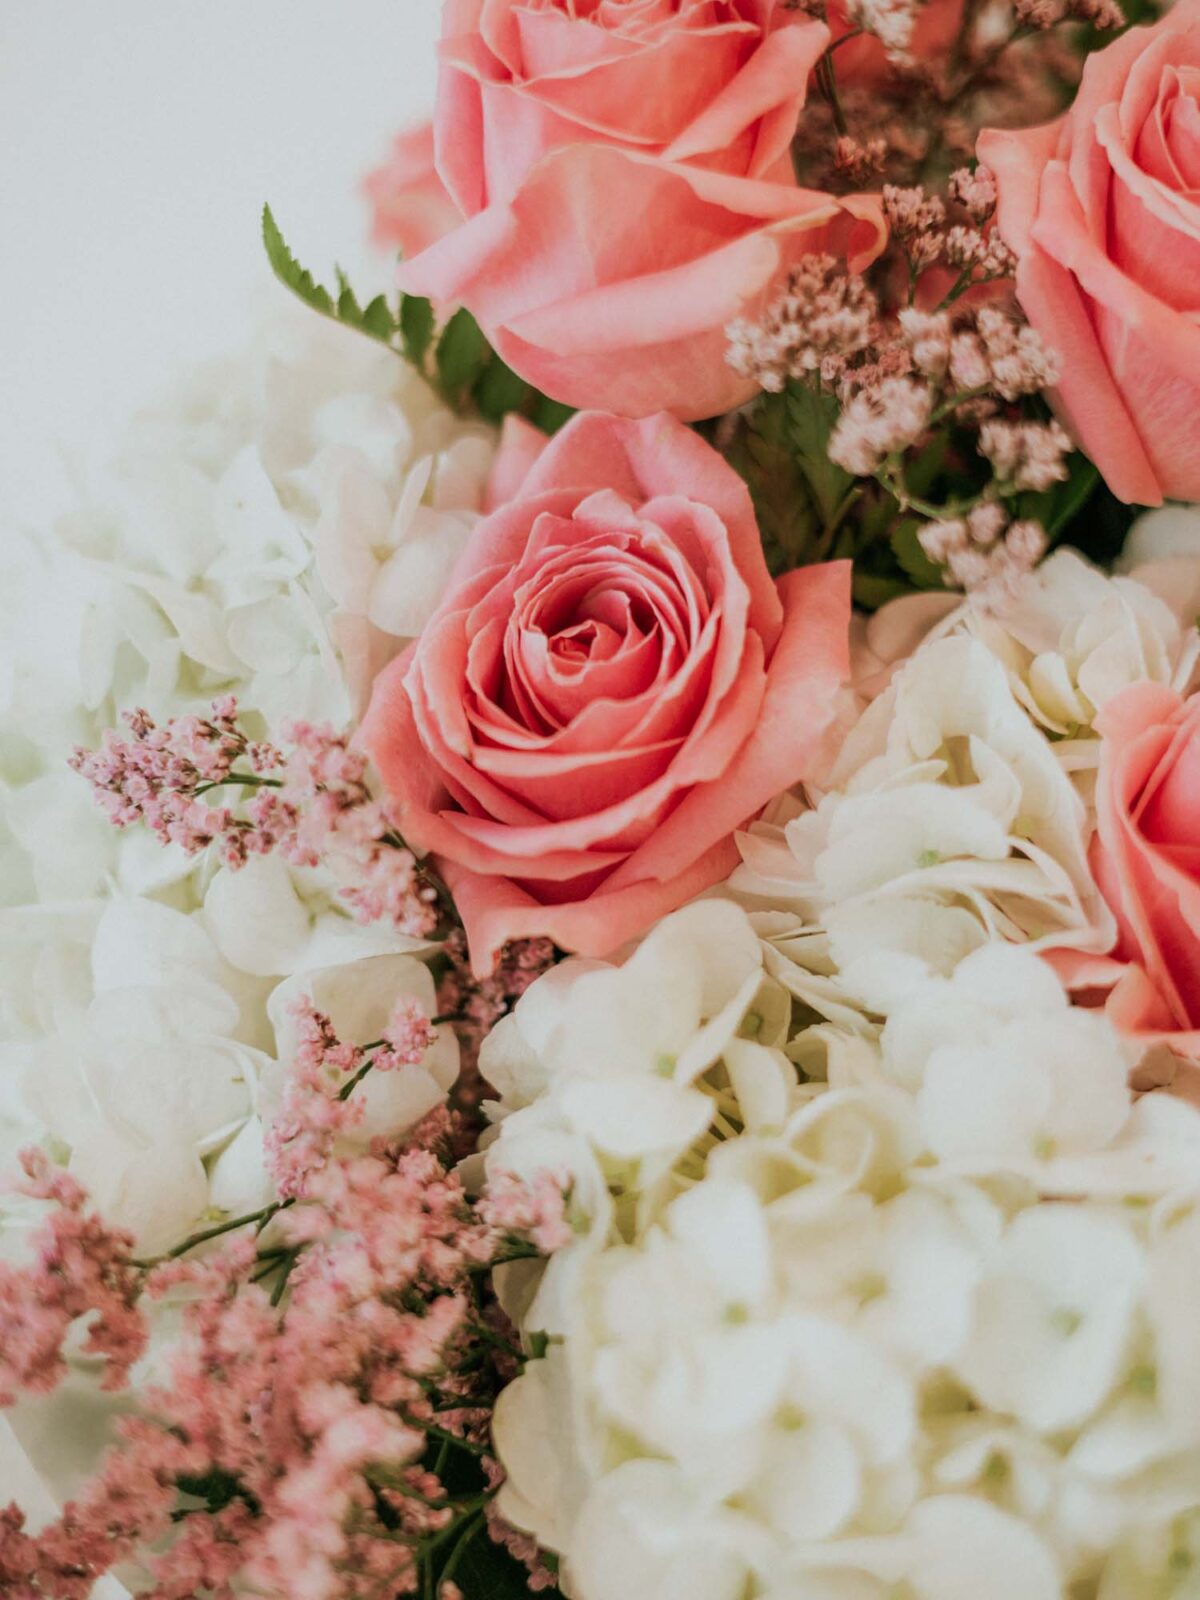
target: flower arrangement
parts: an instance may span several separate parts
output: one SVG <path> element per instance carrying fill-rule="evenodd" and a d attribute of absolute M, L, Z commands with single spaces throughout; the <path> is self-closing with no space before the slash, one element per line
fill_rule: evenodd
<path fill-rule="evenodd" d="M 585 1600 L 1189 1600 L 1200 1559 L 1200 551 L 1200 5 L 1063 0 L 444 0 L 437 110 L 366 181 L 377 244 L 400 255 L 398 283 L 372 299 L 316 281 L 263 212 L 269 262 L 304 307 L 131 428 L 126 449 L 61 524 L 14 541 L 2 557 L 15 625 L 0 647 L 0 1155 L 10 1176 L 0 1216 L 0 1594 L 22 1600 L 287 1596 L 291 1600 L 499 1600 L 554 1589 Z"/>

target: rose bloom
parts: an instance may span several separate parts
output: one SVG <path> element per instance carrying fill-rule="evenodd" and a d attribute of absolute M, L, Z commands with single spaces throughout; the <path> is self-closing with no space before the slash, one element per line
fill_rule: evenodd
<path fill-rule="evenodd" d="M 1097 826 L 1090 857 L 1097 883 L 1119 922 L 1118 943 L 1111 959 L 1054 958 L 1073 986 L 1111 987 L 1107 1009 L 1115 1025 L 1126 1034 L 1171 1045 L 1184 1056 L 1200 1057 L 1200 693 L 1186 698 L 1162 684 L 1144 683 L 1129 687 L 1107 703 L 1094 724 L 1103 737 L 1097 792 Z"/>
<path fill-rule="evenodd" d="M 998 226 L 1018 257 L 1017 294 L 1030 321 L 1060 354 L 1063 373 L 1057 396 L 1062 415 L 1115 493 L 1126 501 L 1157 505 L 1165 498 L 1200 500 L 1200 320 L 1200 0 L 1184 0 L 1152 27 L 1132 29 L 1105 49 L 1088 57 L 1078 97 L 1062 119 L 1042 128 L 981 134 L 978 155 L 996 174 L 999 190 Z"/>
<path fill-rule="evenodd" d="M 437 612 L 418 641 L 378 678 L 361 736 L 397 806 L 399 828 L 416 849 L 432 852 L 465 923 L 476 969 L 485 974 L 506 939 L 546 935 L 565 949 L 601 957 L 731 872 L 737 861 L 733 830 L 823 761 L 848 667 L 849 563 L 792 571 L 776 584 L 767 572 L 748 492 L 735 472 L 698 436 L 666 414 L 636 422 L 588 412 L 547 443 L 526 424 L 510 424 L 497 475 L 510 483 L 529 467 L 513 498 L 479 523 Z"/>
<path fill-rule="evenodd" d="M 415 255 L 445 235 L 463 219 L 461 213 L 447 191 L 435 167 L 433 127 L 427 123 L 396 134 L 387 159 L 366 178 L 364 189 L 372 210 L 372 238 L 377 246 L 398 249 L 405 257 Z"/>
<path fill-rule="evenodd" d="M 762 307 L 790 265 L 804 253 L 829 250 L 865 266 L 882 247 L 884 232 L 877 196 L 836 198 L 797 187 L 789 154 L 811 72 L 830 37 L 827 27 L 779 0 L 447 0 L 435 124 L 438 171 L 468 222 L 401 269 L 402 289 L 470 307 L 505 360 L 533 384 L 560 401 L 643 417 L 663 408 L 690 420 L 731 410 L 755 391 L 725 363 L 725 324 Z"/>

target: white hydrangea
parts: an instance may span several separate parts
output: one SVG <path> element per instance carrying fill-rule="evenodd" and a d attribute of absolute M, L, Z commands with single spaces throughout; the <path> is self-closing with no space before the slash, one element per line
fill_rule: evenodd
<path fill-rule="evenodd" d="M 374 672 L 423 625 L 480 510 L 495 438 L 490 428 L 461 421 L 394 355 L 318 319 L 298 314 L 134 423 L 115 465 L 58 527 L 3 540 L 7 627 L 0 645 L 0 1160 L 32 1137 L 48 1140 L 115 1222 L 131 1227 L 147 1254 L 166 1248 L 197 1226 L 252 1209 L 264 1199 L 262 1132 L 289 1046 L 285 999 L 299 987 L 317 988 L 351 1041 L 378 1037 L 381 988 L 434 1001 L 423 946 L 348 919 L 326 874 L 259 858 L 237 873 L 162 847 L 144 831 L 111 829 L 65 761 L 75 743 L 94 746 L 124 708 L 143 704 L 157 719 L 204 707 L 217 694 L 233 693 L 270 727 L 291 719 L 345 723 L 360 710 Z M 374 1132 L 403 1127 L 439 1100 L 458 1069 L 454 1040 L 446 1029 L 423 1065 L 395 1076 L 371 1120 Z"/>
<path fill-rule="evenodd" d="M 780 1121 L 698 1141 L 681 1117 L 676 1142 L 694 1141 L 655 1205 L 622 1206 L 629 1168 L 596 1162 L 611 1207 L 513 1300 L 523 1332 L 545 1350 L 501 1396 L 494 1430 L 509 1476 L 500 1498 L 504 1514 L 561 1554 L 566 1591 L 577 1600 L 623 1600 L 639 1594 L 718 1600 L 892 1600 L 898 1595 L 926 1600 L 1145 1600 L 1189 1591 L 1168 1587 L 1200 1520 L 1200 1344 L 1193 1338 L 1200 1262 L 1200 1115 L 1161 1095 L 1133 1100 L 1122 1043 L 1103 1020 L 1071 1006 L 1050 970 L 1031 952 L 995 941 L 916 983 L 876 1037 L 844 1032 L 827 1053 L 827 1082 L 781 1084 Z M 537 1097 L 505 1119 L 489 1163 L 527 1126 L 568 1128 L 559 1079 L 603 1080 L 624 1103 L 628 1075 L 652 1073 L 656 1040 L 647 1017 L 633 1038 L 624 1023 L 649 975 L 651 940 L 665 979 L 672 924 L 717 930 L 705 901 L 664 924 L 638 951 L 644 967 L 609 1011 L 613 1028 L 587 1034 L 577 1057 L 562 1021 L 530 1026 L 505 1053 L 525 1071 L 517 1098 Z M 561 1019 L 598 975 L 612 998 L 618 973 L 558 969 L 523 999 L 527 1019 Z M 745 992 L 731 963 L 724 990 Z"/>
<path fill-rule="evenodd" d="M 805 1003 L 844 1027 L 846 1005 L 884 1016 L 926 975 L 949 974 L 968 953 L 998 939 L 1026 944 L 1108 949 L 1114 933 L 1111 916 L 1094 886 L 1085 855 L 1090 826 L 1086 808 L 1041 730 L 1031 721 L 996 658 L 978 640 L 958 635 L 927 642 L 869 707 L 847 740 L 828 792 L 813 811 L 780 812 L 752 826 L 740 841 L 745 864 L 732 878 L 731 891 L 754 912 L 755 925 L 769 946 L 768 968 Z"/>
<path fill-rule="evenodd" d="M 874 695 L 923 640 L 962 634 L 978 639 L 1003 666 L 1016 699 L 1037 725 L 1055 738 L 1058 758 L 1069 771 L 1089 772 L 1095 765 L 1096 749 L 1091 729 L 1096 715 L 1117 692 L 1135 682 L 1150 680 L 1186 690 L 1195 680 L 1200 662 L 1200 518 L 1194 508 L 1171 507 L 1146 514 L 1133 526 L 1116 576 L 1100 571 L 1072 548 L 1057 549 L 1012 592 L 987 609 L 941 594 L 906 597 L 882 608 L 863 628 L 858 644 L 857 677 L 866 694 Z"/>
<path fill-rule="evenodd" d="M 486 1038 L 480 1054 L 480 1071 L 501 1097 L 491 1111 L 499 1125 L 487 1153 L 487 1167 L 528 1174 L 548 1165 L 571 1173 L 579 1224 L 602 1238 L 614 1215 L 636 1227 L 690 1181 L 707 1148 L 744 1130 L 783 1126 L 796 1094 L 796 1073 L 782 1049 L 791 1008 L 786 993 L 763 972 L 762 946 L 743 913 L 729 901 L 713 899 L 696 903 L 664 919 L 623 965 L 583 960 L 565 960 L 535 983 Z"/>

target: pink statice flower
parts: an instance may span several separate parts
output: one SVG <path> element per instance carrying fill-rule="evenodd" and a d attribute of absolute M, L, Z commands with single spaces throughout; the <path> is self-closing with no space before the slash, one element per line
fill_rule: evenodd
<path fill-rule="evenodd" d="M 559 1181 L 535 1182 L 524 1197 L 514 1179 L 493 1220 L 471 1204 L 458 1178 L 430 1148 L 411 1143 L 388 1153 L 341 1156 L 326 1149 L 301 1172 L 302 1189 L 263 1212 L 276 1220 L 270 1236 L 244 1228 L 206 1256 L 182 1252 L 137 1279 L 153 1298 L 186 1289 L 181 1330 L 165 1380 L 140 1396 L 141 1410 L 118 1424 L 118 1444 L 56 1523 L 33 1535 L 16 1506 L 0 1512 L 0 1591 L 37 1600 L 85 1600 L 97 1578 L 134 1555 L 148 1566 L 158 1600 L 188 1600 L 198 1592 L 223 1600 L 247 1591 L 295 1600 L 380 1600 L 421 1591 L 440 1540 L 473 1537 L 504 1476 L 490 1454 L 489 1423 L 499 1372 L 491 1361 L 493 1347 L 507 1348 L 493 1308 L 480 1305 L 476 1274 L 511 1246 L 511 1228 L 526 1221 L 549 1246 L 560 1235 L 554 1224 L 563 1196 Z M 337 1084 L 364 1054 L 340 1043 L 321 1014 L 307 1012 L 296 1121 L 309 1117 L 318 1145 L 330 1131 L 309 1102 L 334 1103 Z M 92 1286 L 117 1274 L 122 1305 L 135 1278 L 125 1245 L 99 1234 L 66 1258 L 80 1282 Z M 31 1159 L 31 1184 L 64 1213 L 58 1232 L 72 1237 L 84 1204 L 79 1188 Z M 464 1501 L 424 1461 L 431 1435 L 445 1452 L 476 1462 L 480 1488 Z M 403 1010 L 388 1023 L 386 1047 L 398 1054 L 416 1049 L 426 1034 L 420 1018 Z M 531 1568 L 534 1588 L 553 1582 L 534 1545 L 491 1526 Z M 35 1274 L 9 1285 L 20 1313 L 45 1285 Z M 91 1291 L 71 1301 L 70 1310 L 93 1309 L 104 1298 Z M 442 1137 L 445 1117 L 431 1120 L 422 1136 Z"/>
<path fill-rule="evenodd" d="M 527 1237 L 539 1251 L 548 1254 L 566 1246 L 574 1235 L 566 1214 L 566 1203 L 569 1190 L 569 1177 L 546 1170 L 526 1181 L 509 1172 L 499 1171 L 490 1175 L 488 1192 L 480 1206 L 481 1215 L 501 1234 Z"/>
<path fill-rule="evenodd" d="M 11 1405 L 19 1391 L 48 1392 L 65 1376 L 64 1342 L 71 1329 L 85 1317 L 90 1319 L 83 1348 L 87 1354 L 106 1358 L 102 1384 L 105 1389 L 121 1388 L 146 1347 L 147 1329 L 136 1304 L 141 1278 L 132 1260 L 133 1236 L 108 1227 L 88 1205 L 86 1193 L 72 1177 L 54 1166 L 42 1150 L 29 1147 L 20 1156 L 24 1177 L 14 1186 L 25 1196 L 52 1203 L 51 1211 L 32 1237 L 33 1262 L 22 1267 L 0 1262 L 0 1405 Z"/>
<path fill-rule="evenodd" d="M 280 1109 L 265 1133 L 267 1169 L 281 1198 L 292 1199 L 305 1195 L 312 1177 L 327 1165 L 338 1139 L 362 1119 L 362 1103 L 342 1095 L 345 1087 L 365 1065 L 365 1053 L 356 1046 L 339 1040 L 327 1015 L 317 1010 L 307 996 L 301 996 L 290 1007 L 296 1030 L 295 1050 Z"/>
<path fill-rule="evenodd" d="M 342 897 L 360 921 L 386 920 L 412 937 L 427 937 L 437 925 L 437 893 L 397 833 L 385 806 L 374 799 L 367 778 L 367 757 L 330 727 L 300 721 L 285 728 L 285 747 L 251 739 L 239 725 L 237 700 L 228 695 L 213 703 L 209 716 L 184 715 L 158 726 L 143 709 L 125 714 L 130 739 L 107 732 L 99 751 L 75 750 L 69 764 L 89 782 L 98 803 L 115 826 L 147 825 L 164 844 L 176 844 L 192 855 L 214 846 L 223 864 L 235 871 L 253 857 L 275 852 L 297 867 L 328 866 L 340 885 Z M 234 792 L 237 802 L 214 803 L 205 798 L 217 789 Z"/>

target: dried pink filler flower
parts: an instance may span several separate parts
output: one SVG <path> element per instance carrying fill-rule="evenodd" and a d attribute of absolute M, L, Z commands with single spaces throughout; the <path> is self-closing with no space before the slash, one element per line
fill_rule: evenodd
<path fill-rule="evenodd" d="M 1012 276 L 1012 257 L 990 228 L 997 188 L 989 171 L 961 169 L 950 177 L 946 200 L 919 186 L 884 185 L 883 202 L 894 239 L 907 267 L 908 302 L 890 311 L 874 291 L 831 258 L 816 257 L 797 269 L 758 322 L 731 324 L 728 358 L 738 371 L 755 377 L 766 393 L 756 407 L 764 422 L 735 420 L 727 430 L 727 448 L 748 435 L 744 469 L 758 500 L 774 511 L 784 567 L 837 550 L 840 523 L 855 502 L 872 508 L 905 576 L 936 587 L 931 561 L 985 605 L 1012 588 L 1046 551 L 1045 533 L 1004 506 L 1026 491 L 1042 492 L 1067 479 L 1071 442 L 1063 429 L 1022 405 L 1058 382 L 1058 363 L 1003 289 L 983 297 L 968 292 Z M 973 429 L 990 477 L 963 484 L 961 433 Z M 773 506 L 767 473 L 787 480 L 801 478 L 791 505 Z M 825 457 L 846 476 L 841 485 L 813 473 L 807 464 Z M 937 489 L 938 454 L 955 462 L 953 487 Z"/>
<path fill-rule="evenodd" d="M 1068 476 L 1065 459 L 1073 448 L 1071 439 L 1057 422 L 1017 422 L 994 420 L 983 424 L 979 436 L 979 451 L 991 461 L 996 477 L 1018 490 L 1043 491 Z"/>
<path fill-rule="evenodd" d="M 861 388 L 846 402 L 829 446 L 830 458 L 852 475 L 869 476 L 875 472 L 889 455 L 905 450 L 918 441 L 927 430 L 933 410 L 933 395 L 928 386 L 908 377 L 889 377 Z"/>
<path fill-rule="evenodd" d="M 865 349 L 871 342 L 878 313 L 878 302 L 861 277 L 845 272 L 844 265 L 828 255 L 815 255 L 802 261 L 790 274 L 785 289 L 759 322 L 735 321 L 726 329 L 730 341 L 727 359 L 737 373 L 754 378 L 767 392 L 780 392 L 788 380 L 818 373 L 826 383 L 838 377 L 848 359 Z"/>
<path fill-rule="evenodd" d="M 107 732 L 99 752 L 76 749 L 69 764 L 91 784 L 97 802 L 117 827 L 145 823 L 164 844 L 176 844 L 192 855 L 215 844 L 225 865 L 236 870 L 251 857 L 276 851 L 295 866 L 312 867 L 324 861 L 343 884 L 341 893 L 360 921 L 386 920 L 413 937 L 425 937 L 437 927 L 436 892 L 393 827 L 385 807 L 373 799 L 366 781 L 367 758 L 331 729 L 300 721 L 285 729 L 291 750 L 252 740 L 238 725 L 237 701 L 231 695 L 213 703 L 209 717 L 177 716 L 159 728 L 144 710 L 124 713 L 131 740 Z M 221 787 L 251 792 L 239 811 L 231 805 L 207 805 L 202 797 Z"/>
<path fill-rule="evenodd" d="M 438 1003 L 441 1014 L 453 1018 L 462 1054 L 462 1066 L 456 1092 L 457 1104 L 468 1110 L 484 1092 L 476 1070 L 480 1044 L 498 1020 L 515 1004 L 525 990 L 556 961 L 554 945 L 547 939 L 515 940 L 505 945 L 493 973 L 487 979 L 476 979 L 471 970 L 465 938 L 459 929 L 450 934 L 441 949 L 449 964 L 438 985 Z"/>
<path fill-rule="evenodd" d="M 527 1182 L 508 1172 L 499 1172 L 491 1177 L 488 1195 L 480 1206 L 481 1216 L 500 1233 L 529 1239 L 540 1252 L 549 1254 L 566 1246 L 574 1235 L 564 1213 L 563 1197 L 569 1182 L 566 1175 L 543 1171 Z"/>
<path fill-rule="evenodd" d="M 521 1362 L 497 1309 L 483 1297 L 479 1273 L 498 1260 L 541 1253 L 568 1238 L 563 1181 L 545 1174 L 527 1187 L 507 1178 L 492 1202 L 475 1208 L 435 1150 L 452 1130 L 448 1113 L 434 1114 L 403 1147 L 339 1155 L 336 1135 L 355 1115 L 350 1091 L 367 1071 L 419 1059 L 431 1038 L 430 1023 L 411 1003 L 400 1004 L 376 1047 L 345 1045 L 311 1004 L 301 1009 L 302 1044 L 272 1148 L 281 1197 L 256 1216 L 226 1225 L 231 1236 L 208 1255 L 192 1255 L 201 1234 L 158 1263 L 136 1263 L 127 1236 L 108 1232 L 89 1212 L 81 1189 L 35 1152 L 26 1155 L 27 1191 L 56 1207 L 39 1234 L 36 1265 L 0 1277 L 5 1390 L 52 1387 L 63 1372 L 62 1341 L 79 1318 L 91 1315 L 88 1350 L 108 1356 L 107 1383 L 121 1384 L 146 1341 L 137 1293 L 158 1297 L 183 1287 L 187 1297 L 168 1381 L 140 1396 L 141 1410 L 118 1424 L 119 1443 L 57 1523 L 32 1536 L 15 1505 L 0 1512 L 0 1594 L 85 1600 L 98 1576 L 135 1555 L 149 1568 L 158 1600 L 254 1593 L 307 1600 L 383 1600 L 420 1591 L 454 1595 L 453 1569 L 470 1540 L 492 1528 L 487 1515 L 503 1475 L 489 1454 L 488 1431 L 495 1389 Z M 477 1487 L 448 1489 L 441 1472 L 444 1461 L 474 1473 Z M 535 1588 L 554 1583 L 535 1548 L 512 1550 L 530 1563 Z"/>
<path fill-rule="evenodd" d="M 42 1151 L 30 1147 L 19 1156 L 26 1177 L 14 1185 L 21 1194 L 53 1203 L 53 1209 L 33 1238 L 35 1261 L 25 1268 L 0 1263 L 0 1405 L 12 1405 L 18 1391 L 49 1392 L 65 1374 L 62 1345 L 71 1326 L 86 1315 L 92 1317 L 84 1346 L 86 1353 L 107 1358 L 101 1385 L 107 1389 L 121 1388 L 146 1345 L 146 1329 L 135 1305 L 141 1281 L 130 1264 L 131 1236 L 109 1228 L 87 1206 L 86 1193 L 69 1175 L 54 1167 Z"/>
<path fill-rule="evenodd" d="M 994 502 L 985 502 L 962 518 L 928 523 L 920 529 L 919 540 L 930 560 L 947 566 L 953 580 L 962 586 L 985 612 L 1015 592 L 1046 551 L 1047 538 L 1040 524 L 1027 520 L 1009 523 L 1003 508 Z"/>

